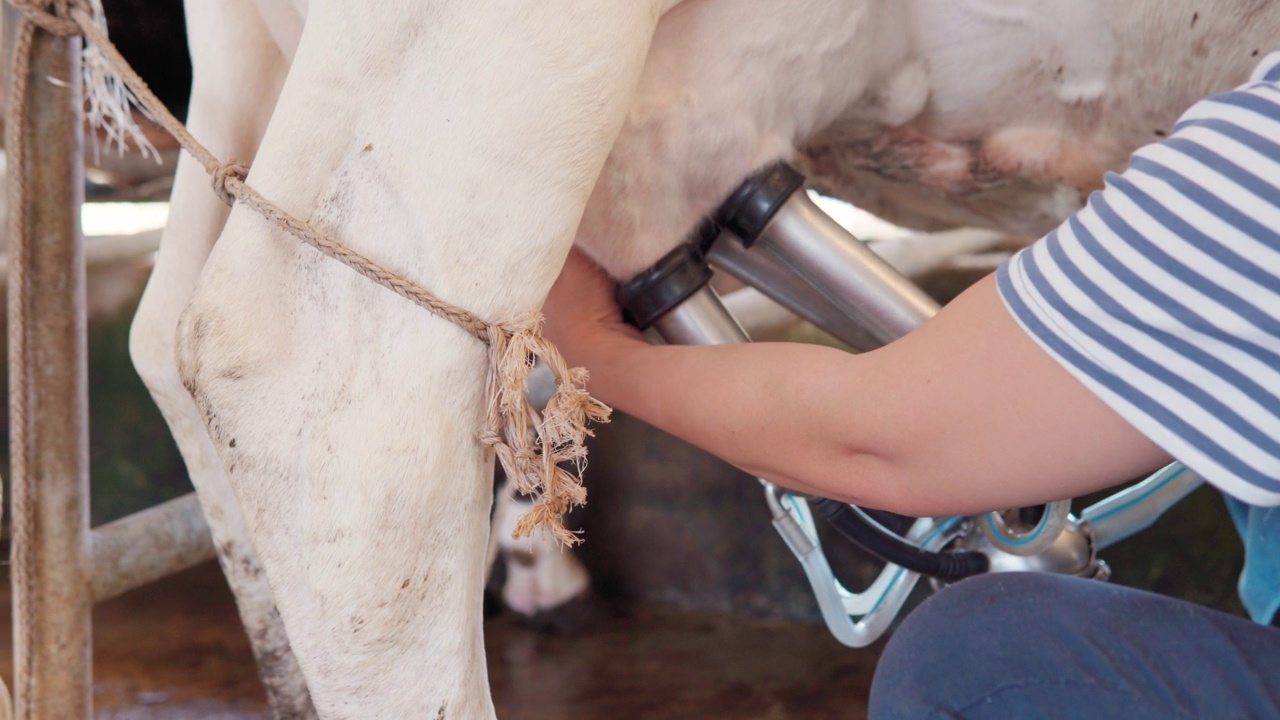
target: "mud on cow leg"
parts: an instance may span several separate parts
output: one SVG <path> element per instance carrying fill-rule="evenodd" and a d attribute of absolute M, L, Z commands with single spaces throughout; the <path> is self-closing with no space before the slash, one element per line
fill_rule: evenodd
<path fill-rule="evenodd" d="M 269 702 L 277 717 L 294 718 L 315 716 L 307 690 L 234 495 L 195 405 L 181 384 L 175 363 L 175 333 L 181 308 L 189 301 L 200 271 L 227 218 L 228 208 L 210 191 L 208 180 L 200 166 L 185 156 L 180 162 L 171 199 L 171 212 L 155 268 L 142 299 L 132 329 L 130 348 L 134 364 L 166 419 L 180 449 L 212 533 L 220 564 L 235 598 Z M 284 59 L 258 22 L 250 1 L 228 0 L 218 3 L 194 3 L 190 13 L 192 55 L 198 69 L 188 121 L 193 132 L 217 154 L 248 161 L 254 156 L 286 70 Z"/>

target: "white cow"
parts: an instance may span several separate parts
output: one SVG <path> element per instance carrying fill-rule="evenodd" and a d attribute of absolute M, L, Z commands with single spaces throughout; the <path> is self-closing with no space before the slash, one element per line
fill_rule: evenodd
<path fill-rule="evenodd" d="M 1104 169 L 1121 167 L 1129 150 L 1159 135 L 1196 98 L 1239 82 L 1280 35 L 1280 8 L 1264 0 L 1133 0 L 1123 3 L 1086 0 L 582 0 L 484 1 L 190 0 L 187 11 L 196 74 L 189 122 L 215 153 L 253 163 L 248 182 L 286 209 L 438 294 L 489 319 L 538 308 L 574 238 L 616 276 L 633 274 L 670 249 L 749 172 L 774 159 L 791 157 L 832 192 L 894 220 L 920 225 L 984 224 L 1038 234 L 1076 208 Z M 492 717 L 481 640 L 481 590 L 492 459 L 480 443 L 484 349 L 474 338 L 302 246 L 243 207 L 227 212 L 190 161 L 180 166 L 167 236 L 135 326 L 134 359 L 179 439 L 279 713 L 307 713 L 302 675 L 323 717 Z"/>
<path fill-rule="evenodd" d="M 493 461 L 479 441 L 485 348 L 474 339 L 288 238 L 242 207 L 227 215 L 192 162 L 179 169 L 169 231 L 135 329 L 134 357 L 173 427 L 210 517 L 219 549 L 277 699 L 293 699 L 286 641 L 272 621 L 272 597 L 322 716 L 466 718 L 492 716 L 480 635 L 481 584 Z M 217 154 L 254 162 L 249 182 L 283 207 L 459 305 L 489 319 L 510 317 L 539 306 L 567 250 L 644 64 L 652 31 L 668 2 L 366 3 L 313 2 L 308 9 L 224 0 L 188 3 L 195 73 L 190 123 Z"/>

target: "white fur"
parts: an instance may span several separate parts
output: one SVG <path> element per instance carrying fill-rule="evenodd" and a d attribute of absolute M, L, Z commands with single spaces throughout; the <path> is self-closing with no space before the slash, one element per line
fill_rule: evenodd
<path fill-rule="evenodd" d="M 764 0 L 702 0 L 677 7 L 661 24 L 633 107 L 587 210 L 577 241 L 613 274 L 626 277 L 651 264 L 755 168 L 778 157 L 793 159 L 822 190 L 897 223 L 925 231 L 975 225 L 1026 236 L 1042 235 L 1080 206 L 1106 170 L 1122 170 L 1131 151 L 1169 131 L 1177 116 L 1197 99 L 1238 85 L 1280 38 L 1280 8 L 1260 0 L 1241 2 L 1054 0 L 807 0 L 780 5 Z"/>
<path fill-rule="evenodd" d="M 190 390 L 196 403 L 169 401 L 171 422 L 191 460 L 218 454 L 193 470 L 225 468 L 317 708 L 324 717 L 492 717 L 480 636 L 482 562 L 492 460 L 479 442 L 484 347 L 465 333 L 290 239 L 242 207 L 227 218 L 191 216 L 208 202 L 192 198 L 175 202 L 173 230 L 218 240 L 176 334 L 179 373 L 163 368 L 147 372 L 161 397 Z M 538 307 L 555 275 L 623 115 L 663 3 L 553 0 L 519 5 L 448 2 L 356 4 L 312 1 L 295 56 L 248 181 L 277 203 L 454 302 L 494 320 Z M 154 300 L 138 334 L 162 346 L 175 326 Z M 178 306 L 188 285 L 159 270 L 153 286 L 168 286 L 166 308 Z M 196 52 L 197 97 L 202 74 L 220 71 Z M 198 269 L 205 244 L 176 255 Z"/>
<path fill-rule="evenodd" d="M 154 270 L 141 301 L 131 336 L 131 356 L 174 434 L 211 529 L 221 565 L 235 596 L 270 701 L 280 715 L 304 716 L 311 712 L 309 698 L 239 507 L 198 410 L 182 386 L 174 361 L 175 330 L 179 314 L 190 297 L 200 272 L 229 212 L 211 191 L 203 169 L 186 154 L 179 161 L 168 220 Z M 191 52 L 196 69 L 188 125 L 215 154 L 252 161 L 286 70 L 281 55 L 257 19 L 248 0 L 220 0 L 216 3 L 190 3 L 187 11 Z"/>

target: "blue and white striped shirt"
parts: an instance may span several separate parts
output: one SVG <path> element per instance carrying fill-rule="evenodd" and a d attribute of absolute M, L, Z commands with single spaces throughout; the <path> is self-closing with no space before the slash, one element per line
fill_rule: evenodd
<path fill-rule="evenodd" d="M 1086 208 L 1000 269 L 998 280 L 1001 296 L 1016 319 L 1040 345 L 1141 432 L 1214 485 L 1246 503 L 1258 506 L 1280 506 L 1280 52 L 1266 58 L 1247 85 L 1196 104 L 1180 119 L 1169 139 L 1136 152 L 1126 173 L 1107 175 L 1105 189 L 1092 195 Z"/>

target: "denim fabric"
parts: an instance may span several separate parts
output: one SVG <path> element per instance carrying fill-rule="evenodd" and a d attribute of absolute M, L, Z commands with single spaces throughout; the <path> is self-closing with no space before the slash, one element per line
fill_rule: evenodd
<path fill-rule="evenodd" d="M 1042 573 L 1012 573 L 971 578 L 941 591 L 910 614 L 888 644 L 877 669 L 869 701 L 872 720 L 932 718 L 1177 720 L 1183 718 L 1280 718 L 1280 630 L 1162 596 L 1105 583 Z"/>

